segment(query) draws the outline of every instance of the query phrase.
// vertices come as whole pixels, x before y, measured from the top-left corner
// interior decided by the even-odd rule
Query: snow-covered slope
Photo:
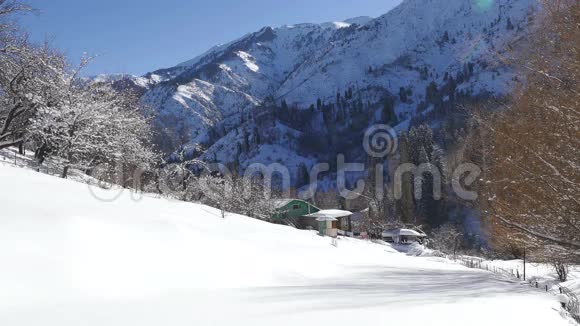
[[[424,87],[432,80],[441,83],[446,72],[453,76],[462,69],[465,63],[470,62],[487,63],[491,65],[497,58],[498,52],[505,50],[506,43],[513,42],[518,30],[526,28],[528,14],[533,1],[525,0],[507,0],[485,1],[461,0],[406,0],[400,6],[360,28],[355,29],[336,42],[330,43],[301,65],[284,83],[278,91],[278,95],[286,97],[289,102],[297,102],[304,105],[314,103],[318,97],[327,101],[333,99],[337,90],[343,90],[349,87],[356,87],[362,90],[378,87],[383,88],[395,93],[402,87],[414,86],[419,92],[424,91],[415,82],[420,79],[414,68],[427,67],[429,74],[427,83],[423,82]],[[479,87],[493,91],[508,91],[508,85],[494,85],[491,89],[485,85],[483,80],[477,80]],[[508,18],[514,28],[508,28]]]
[[[158,110],[163,128],[174,128],[176,119],[184,126],[179,133],[188,135],[192,141],[205,134],[210,128],[217,125],[229,117],[235,120],[227,129],[240,124],[240,117],[244,112],[249,113],[267,97],[275,94],[279,88],[293,71],[310,57],[321,47],[325,46],[336,31],[352,24],[346,23],[304,24],[274,28],[267,27],[225,45],[215,47],[199,57],[171,68],[149,74],[151,78],[155,77],[158,83],[147,92],[142,101]]]
[[[382,321],[394,324],[451,325],[568,325],[559,315],[556,299],[531,288],[496,278],[491,274],[462,267],[437,258],[410,257],[396,252],[390,247],[352,239],[339,239],[337,246],[309,231],[302,231],[234,215],[222,219],[218,211],[209,207],[133,194],[93,189],[84,184],[57,178],[0,163],[0,324],[13,326],[144,325],[317,325],[329,323],[336,325],[372,325]]]
[[[305,110],[320,103],[332,105],[344,100],[340,95],[350,91],[350,102],[360,102],[365,110],[372,111],[381,108],[386,98],[393,98],[400,124],[398,130],[405,130],[411,119],[430,105],[426,89],[433,82],[444,95],[443,101],[451,101],[455,96],[504,95],[513,87],[513,73],[499,60],[509,47],[526,35],[530,16],[536,8],[536,0],[405,0],[396,8],[379,18],[360,17],[340,22],[289,25],[276,28],[267,27],[226,44],[214,47],[198,57],[173,67],[156,71],[134,80],[144,93],[143,102],[158,110],[158,128],[162,134],[164,151],[175,151],[180,144],[201,145],[206,152],[205,157],[223,157],[222,163],[237,162],[237,157],[218,143],[225,142],[234,146],[246,142],[241,138],[231,138],[231,134],[249,134],[256,128],[255,111],[262,104],[280,106],[283,99],[289,106]],[[286,156],[303,157],[292,162],[293,166],[307,160],[317,160],[304,153],[296,138],[285,142],[258,144],[246,153],[241,165],[259,161],[265,145],[286,148]],[[382,122],[378,114],[369,112],[368,125]],[[323,129],[318,123],[305,129]],[[398,98],[403,89],[406,99]],[[297,130],[301,126],[288,126]]]

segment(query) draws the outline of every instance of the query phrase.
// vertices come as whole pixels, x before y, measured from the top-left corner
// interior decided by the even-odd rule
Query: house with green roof
[[[272,217],[272,221],[276,223],[291,225],[300,228],[308,228],[309,225],[315,229],[317,225],[315,219],[306,217],[306,216],[320,211],[320,209],[308,202],[298,199],[280,199],[278,200],[274,200],[273,204],[275,211]]]

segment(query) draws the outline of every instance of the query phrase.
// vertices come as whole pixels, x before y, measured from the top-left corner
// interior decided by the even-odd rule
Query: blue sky
[[[336,21],[363,15],[376,17],[382,15],[398,4],[401,0],[299,0],[290,1],[270,0],[208,0],[202,1],[178,0],[26,0],[29,4],[39,10],[39,14],[23,18],[22,22],[34,39],[40,41],[48,38],[56,46],[65,50],[72,60],[77,59],[85,52],[100,55],[84,73],[90,74],[125,72],[135,74],[141,74],[160,68],[169,67],[192,58],[217,44],[224,43],[265,26],[275,26],[305,22],[317,22]]]

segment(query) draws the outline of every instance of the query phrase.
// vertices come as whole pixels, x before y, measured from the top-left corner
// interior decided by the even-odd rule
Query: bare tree
[[[187,154],[185,149],[182,150],[170,157],[171,164],[162,159],[162,163],[158,168],[154,169],[156,182],[156,187],[155,191],[161,194],[184,201],[199,202],[204,198],[203,180],[197,174],[207,171],[207,164],[194,158],[190,158]]]
[[[463,233],[453,224],[447,223],[436,229],[432,232],[430,244],[435,249],[448,254],[452,254],[455,258],[463,237]]]
[[[485,131],[483,139],[486,144],[482,157],[486,160],[483,185],[482,208],[485,215],[491,218],[492,230],[512,242],[543,248],[554,246],[567,253],[564,257],[569,262],[580,247],[580,109],[580,56],[580,3],[575,0],[545,1],[544,9],[523,59],[515,61],[523,68],[526,82],[517,90],[511,103],[487,117],[476,117],[479,128]]]
[[[19,30],[13,19],[15,15],[32,10],[31,8],[14,0],[0,0],[0,149],[23,143],[24,133],[23,127],[26,123],[29,113],[38,105],[39,85],[35,83],[34,76],[41,74],[46,66],[56,63],[46,57],[49,52],[44,49],[33,48],[27,41],[25,36]]]
[[[558,280],[561,282],[565,282],[567,280],[570,266],[579,262],[580,255],[576,252],[568,250],[558,245],[547,244],[543,246],[536,248],[533,253],[532,258],[536,262],[547,264],[552,267]]]
[[[564,282],[567,280],[569,271],[569,266],[567,262],[554,262],[552,265],[554,268],[557,274],[558,278],[559,281]]]
[[[62,55],[47,45],[39,46],[34,46],[24,40],[18,43],[18,48],[14,48],[9,53],[0,53],[0,149],[20,144],[26,141],[30,119],[35,116],[39,108],[50,108],[58,105],[60,101],[59,96],[63,73],[66,68],[66,58]]]
[[[122,165],[125,169],[129,166],[149,167],[157,157],[148,143],[152,134],[151,127],[147,118],[143,116],[137,104],[137,99],[130,94],[116,91],[107,83],[80,83],[76,77],[76,72],[69,73],[65,70],[58,88],[59,92],[54,97],[55,104],[40,106],[30,121],[28,132],[38,145],[48,147],[50,154],[60,158],[64,166],[62,177],[66,177],[70,167],[85,170],[100,164]]]
[[[12,44],[17,36],[13,33],[19,29],[13,18],[20,14],[32,12],[33,8],[17,0],[0,0],[0,53],[5,53],[12,50]]]
[[[262,220],[270,220],[276,208],[273,200],[265,195],[263,179],[255,177],[240,177],[236,175],[204,175],[198,178],[198,187],[195,189],[202,194],[200,201],[205,204],[219,209],[223,218],[227,217],[228,213],[233,213],[243,215]]]
[[[19,12],[31,11],[32,9],[31,7],[17,0],[0,0],[0,17],[4,17],[7,16],[12,15]]]

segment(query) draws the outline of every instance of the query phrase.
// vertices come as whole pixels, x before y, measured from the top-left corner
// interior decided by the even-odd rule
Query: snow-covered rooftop
[[[426,235],[417,231],[409,229],[395,229],[391,230],[385,231],[382,234],[383,237],[402,236],[410,236],[425,237]]]
[[[291,202],[297,199],[275,199],[277,200],[273,200],[272,203],[273,204],[275,208],[281,208],[287,205]]]
[[[329,210],[322,210],[316,213],[311,214],[306,216],[317,218],[318,221],[319,217],[322,220],[326,220],[334,218],[334,220],[352,215],[352,212],[343,210],[331,209]]]

